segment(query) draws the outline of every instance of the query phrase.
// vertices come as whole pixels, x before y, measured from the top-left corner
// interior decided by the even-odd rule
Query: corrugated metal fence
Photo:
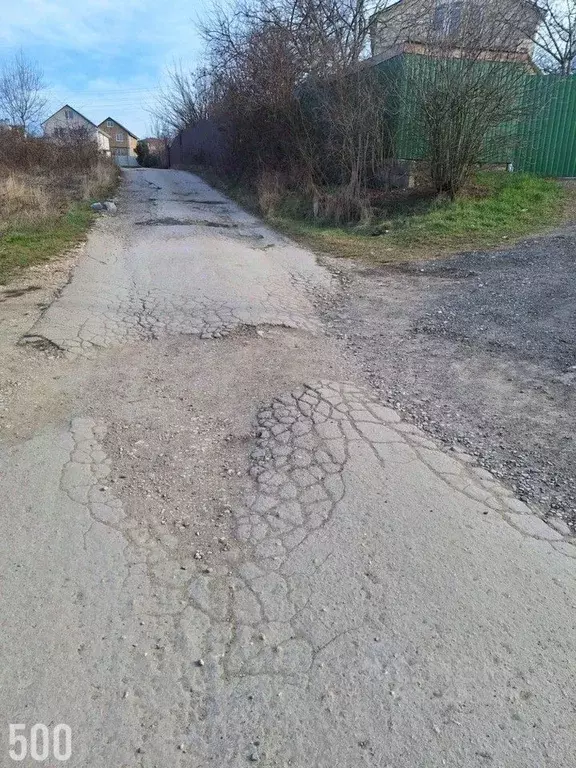
[[[518,131],[518,140],[514,163],[516,169],[542,175],[560,177],[576,177],[576,77],[544,76],[530,76],[527,86],[527,96],[530,101],[532,115],[528,119],[520,123]]]
[[[512,163],[516,171],[523,171],[545,176],[576,177],[576,75],[566,77],[526,73],[523,79],[515,77],[518,89],[524,92],[518,97],[525,99],[526,108],[523,117],[513,124],[502,125],[498,130],[501,136],[506,135],[507,141],[487,142],[485,163]],[[426,145],[417,126],[419,122],[414,103],[410,96],[410,84],[416,69],[433,66],[433,60],[419,56],[405,55],[401,67],[397,63],[385,62],[379,65],[385,82],[389,77],[394,79],[392,90],[401,97],[391,116],[395,141],[395,157],[407,160],[426,160]]]

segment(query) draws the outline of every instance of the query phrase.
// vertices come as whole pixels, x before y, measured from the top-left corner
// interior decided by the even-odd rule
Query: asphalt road
[[[436,768],[573,766],[576,743],[576,545],[546,524],[466,454],[449,455],[377,399],[343,343],[324,333],[320,312],[338,288],[312,255],[274,234],[190,174],[174,171],[128,170],[117,216],[99,221],[69,284],[32,327],[9,361],[12,388],[2,432],[0,693],[3,717],[0,765],[8,765],[8,724],[65,723],[71,727],[73,768],[245,766]]]

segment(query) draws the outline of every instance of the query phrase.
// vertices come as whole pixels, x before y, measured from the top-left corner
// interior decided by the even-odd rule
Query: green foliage
[[[278,208],[272,222],[292,236],[315,248],[343,256],[372,258],[384,261],[402,260],[461,250],[495,246],[546,228],[561,220],[566,202],[566,192],[558,182],[525,174],[509,174],[502,172],[480,172],[462,195],[454,201],[430,196],[392,200],[385,213],[368,225],[337,227],[322,223],[316,224],[309,218],[298,217],[301,210],[292,198]]]

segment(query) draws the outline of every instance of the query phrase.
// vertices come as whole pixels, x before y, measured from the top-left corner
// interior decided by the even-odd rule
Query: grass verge
[[[58,256],[66,249],[83,240],[90,225],[94,219],[89,203],[72,204],[65,214],[36,223],[25,223],[9,226],[0,236],[0,284],[4,284],[20,269],[53,259]]]
[[[99,158],[94,149],[91,165],[86,168],[64,168],[58,173],[40,165],[40,172],[34,173],[23,171],[0,174],[0,284],[5,284],[24,268],[56,258],[72,246],[83,240],[95,217],[90,206],[91,201],[108,198],[114,194],[119,181],[119,170],[110,160]],[[42,147],[45,156],[39,155],[46,167],[47,147]]]
[[[302,217],[297,214],[303,208],[294,197],[284,200],[267,219],[269,223],[299,242],[316,250],[338,256],[367,258],[381,262],[403,261],[411,259],[438,257],[462,251],[503,246],[528,235],[543,231],[569,218],[574,218],[576,191],[566,188],[557,181],[529,175],[487,171],[479,173],[457,201],[440,200],[430,195],[401,194],[382,199],[376,221],[368,225],[337,226]],[[208,182],[216,185],[244,206],[254,209],[257,205],[255,197],[244,189],[233,186],[201,171]]]

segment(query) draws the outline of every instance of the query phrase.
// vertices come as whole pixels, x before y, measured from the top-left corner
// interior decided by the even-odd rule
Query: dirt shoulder
[[[0,434],[10,433],[14,424],[19,422],[22,415],[25,421],[33,420],[33,413],[25,414],[20,412],[17,403],[29,400],[35,389],[46,394],[54,384],[49,371],[55,358],[49,353],[39,357],[33,348],[19,345],[19,341],[52,302],[71,278],[75,265],[85,246],[80,245],[54,260],[33,266],[21,272],[6,285],[0,285],[0,355],[2,362],[0,369]]]
[[[521,499],[538,504],[544,513],[576,525],[576,306],[576,229],[569,227],[551,234],[520,243],[507,250],[469,253],[441,261],[422,261],[394,267],[368,267],[344,261],[332,262],[341,273],[344,285],[339,305],[326,314],[331,332],[344,339],[374,384],[398,410],[455,450],[475,454],[479,463],[510,484]]]

